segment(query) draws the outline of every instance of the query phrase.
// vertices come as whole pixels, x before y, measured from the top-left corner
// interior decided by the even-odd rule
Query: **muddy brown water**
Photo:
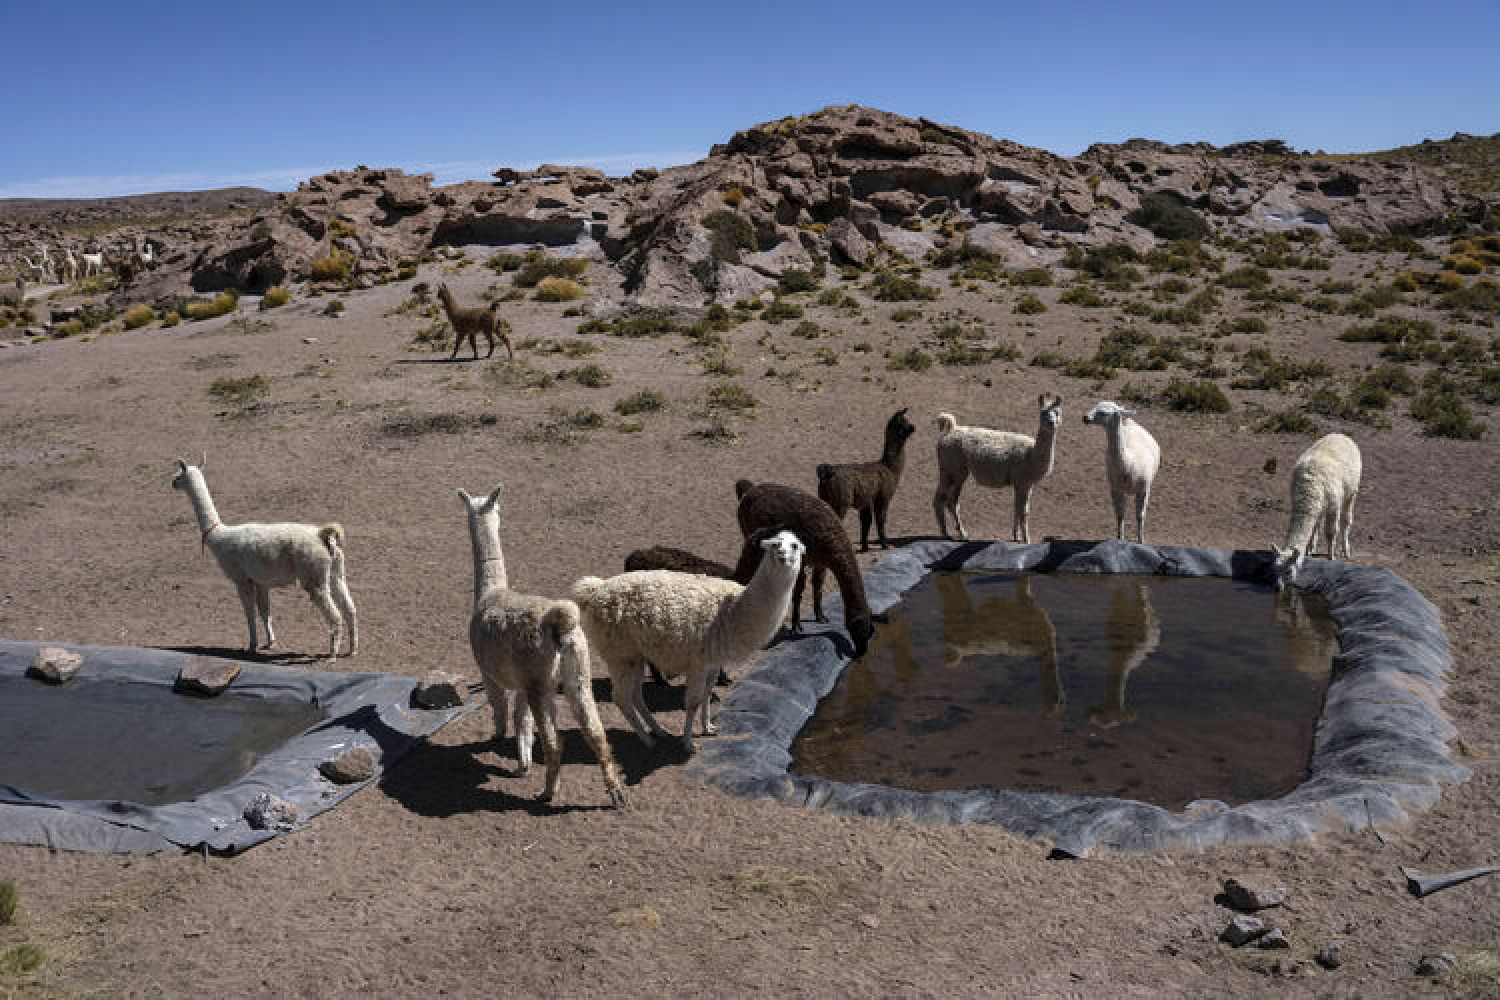
[[[959,572],[930,574],[893,609],[863,658],[850,663],[793,744],[793,770],[835,780],[877,783],[921,791],[976,788],[1123,797],[1175,809],[1202,797],[1236,804],[1285,794],[1305,778],[1337,641],[1325,602],[1311,594],[1277,598],[1264,586],[1220,578]]]
[[[0,687],[0,783],[32,794],[67,800],[116,800],[156,806],[190,799],[241,777],[267,752],[325,718],[324,713],[310,704],[289,700],[238,697],[230,694],[209,698],[180,694],[156,685],[77,678],[59,687],[24,677],[2,677]]]

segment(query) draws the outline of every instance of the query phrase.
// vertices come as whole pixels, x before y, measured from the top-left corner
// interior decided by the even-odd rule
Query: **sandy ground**
[[[0,972],[0,995],[110,996],[697,995],[1356,996],[1489,993],[1498,990],[1500,894],[1482,880],[1420,901],[1406,894],[1398,865],[1439,872],[1500,859],[1496,647],[1500,526],[1496,443],[1428,440],[1403,416],[1389,430],[1338,424],[1363,446],[1366,475],[1353,533],[1357,558],[1392,567],[1439,606],[1458,660],[1446,703],[1474,776],[1405,828],[1277,848],[1049,862],[1048,844],[989,828],[948,829],[848,818],[729,797],[685,783],[676,751],[644,752],[611,705],[601,711],[630,783],[631,809],[609,811],[597,771],[564,712],[568,754],[558,806],[536,807],[541,774],[514,775],[510,744],[494,747],[487,712],[449,727],[373,787],[299,832],[237,858],[90,856],[0,845],[0,879],[17,882],[22,903],[15,926],[0,927],[0,950],[31,943],[46,957],[31,973]],[[602,352],[579,361],[525,347],[519,361],[551,373],[596,361],[614,376],[610,387],[523,388],[513,366],[406,349],[422,318],[386,314],[408,295],[410,282],[348,294],[343,318],[321,316],[327,297],[237,317],[0,350],[0,632],[14,638],[231,650],[244,640],[235,594],[200,546],[187,500],[168,488],[174,456],[208,453],[207,480],[226,520],[340,520],[348,530],[349,576],[365,635],[361,654],[329,669],[475,673],[465,639],[471,584],[466,518],[453,490],[506,486],[501,530],[515,586],[558,595],[579,575],[615,573],[628,550],[660,542],[728,561],[737,549],[732,482],[740,476],[813,487],[815,463],[875,458],[888,413],[907,405],[919,427],[889,522],[894,537],[932,533],[933,415],[1033,432],[1040,390],[1066,396],[1055,471],[1033,498],[1033,536],[1105,538],[1114,526],[1102,480],[1102,434],[1078,421],[1087,406],[1120,390],[1012,362],[890,373],[882,354],[918,343],[941,314],[962,308],[1029,356],[1043,348],[1084,355],[1115,320],[1107,311],[1055,305],[1030,320],[1013,313],[1014,289],[950,290],[904,325],[862,293],[860,316],[810,309],[827,334],[809,341],[757,319],[726,335],[759,406],[730,446],[697,438],[708,378],[685,338],[588,337]],[[1154,542],[1262,548],[1285,531],[1287,475],[1308,437],[1253,434],[1252,400],[1280,408],[1293,397],[1237,390],[1228,416],[1143,412],[1166,456],[1148,529]],[[1271,918],[1292,940],[1290,952],[1234,951],[1214,938],[1229,914],[1213,900],[1223,877],[1247,870],[1269,872],[1292,896]],[[1375,347],[1332,340],[1345,321],[1291,312],[1241,342],[1358,371],[1373,363]],[[283,590],[273,598],[286,663],[323,648],[323,626],[303,596]],[[526,301],[507,306],[517,339],[571,337],[577,323],[557,306]],[[1007,536],[1011,499],[969,486],[964,507],[971,534]],[[552,407],[599,410],[606,424],[569,442],[535,434]],[[670,400],[635,433],[620,430],[613,402],[648,386]],[[266,377],[269,393],[248,410],[209,395],[216,377]],[[1435,950],[1459,956],[1459,972],[1441,983],[1412,975],[1418,957]],[[445,278],[473,299],[495,277],[473,266]],[[1345,966],[1325,972],[1311,958],[1331,938],[1344,941]],[[657,689],[663,724],[680,727],[680,689]],[[460,432],[392,433],[452,414]],[[1131,373],[1134,385],[1160,386],[1168,373]],[[1369,257],[1340,261],[1344,273],[1362,273]],[[814,363],[817,348],[832,348],[836,365]]]

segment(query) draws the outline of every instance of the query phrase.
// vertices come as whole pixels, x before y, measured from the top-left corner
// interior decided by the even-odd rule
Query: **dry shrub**
[[[769,865],[754,865],[733,874],[732,879],[736,888],[742,895],[766,898],[783,905],[812,905],[825,902],[833,893],[827,881],[815,875],[797,872],[781,866]]]
[[[537,284],[535,296],[537,300],[547,302],[563,302],[581,299],[585,294],[585,289],[576,281],[569,278],[555,277],[545,277]]]

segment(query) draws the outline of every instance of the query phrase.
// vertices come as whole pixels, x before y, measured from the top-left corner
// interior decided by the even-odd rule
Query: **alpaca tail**
[[[570,596],[575,603],[574,608],[576,614],[578,605],[586,605],[591,602],[599,588],[606,582],[600,577],[587,576],[580,579],[573,584]]]
[[[835,469],[833,465],[824,463],[817,466],[816,472],[820,483],[825,483],[829,481],[834,477]]]
[[[345,540],[345,533],[340,523],[332,522],[319,526],[318,537],[329,550],[333,554],[337,555]]]
[[[543,614],[541,622],[542,628],[553,636],[554,640],[561,646],[578,629],[580,622],[579,608],[571,601],[557,601]]]
[[[953,415],[943,412],[938,415],[936,423],[940,435],[949,433],[957,426],[957,422]]]

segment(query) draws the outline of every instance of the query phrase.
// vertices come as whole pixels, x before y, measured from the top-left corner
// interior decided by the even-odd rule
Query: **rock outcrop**
[[[736,134],[697,163],[611,179],[595,168],[546,164],[535,170],[497,169],[492,180],[433,187],[431,175],[365,167],[313,177],[276,201],[186,243],[167,240],[167,259],[135,285],[129,296],[142,298],[187,286],[199,293],[231,287],[250,292],[320,274],[328,283],[365,286],[397,276],[403,264],[437,245],[564,246],[610,265],[618,275],[618,292],[640,306],[688,307],[759,294],[787,270],[812,268],[823,260],[868,267],[894,255],[916,258],[955,239],[969,239],[1015,268],[1050,262],[1071,244],[1152,246],[1157,238],[1135,221],[1144,197],[1163,194],[1223,225],[1262,229],[1315,228],[1420,233],[1474,207],[1442,171],[1417,164],[1296,154],[1276,139],[1217,148],[1204,143],[1173,145],[1144,140],[1094,146],[1073,159],[956,127],[850,105],[762,124]]]

